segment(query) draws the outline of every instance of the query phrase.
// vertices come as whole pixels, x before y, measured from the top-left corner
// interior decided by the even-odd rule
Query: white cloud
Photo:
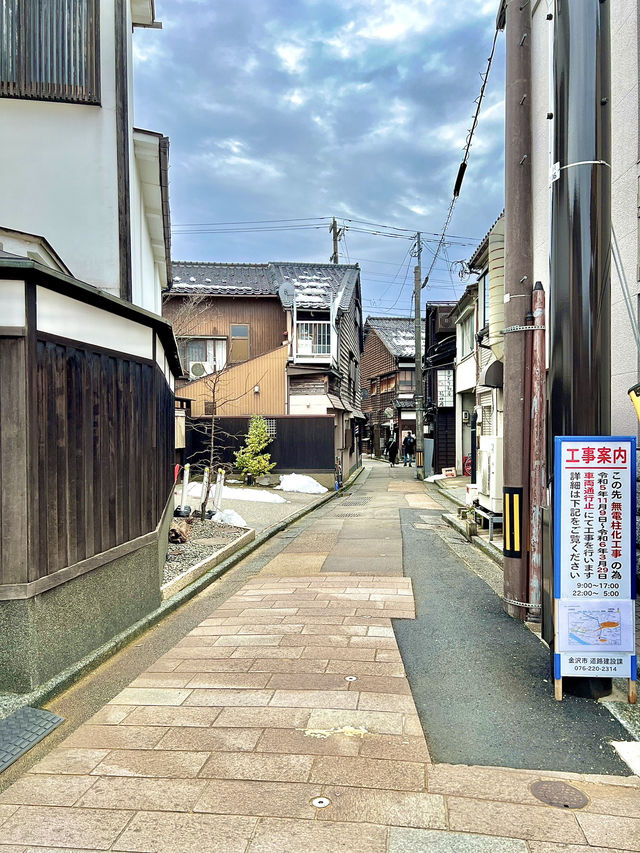
[[[275,51],[280,60],[283,67],[286,71],[292,74],[299,74],[304,70],[303,61],[305,57],[306,51],[304,47],[289,42],[275,45]]]

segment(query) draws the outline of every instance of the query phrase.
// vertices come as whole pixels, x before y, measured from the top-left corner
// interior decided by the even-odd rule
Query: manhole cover
[[[63,718],[46,711],[26,706],[0,721],[0,773],[40,741],[54,729],[63,722]]]
[[[539,800],[544,803],[559,808],[580,809],[587,805],[589,801],[587,797],[582,791],[575,787],[564,782],[547,780],[534,782],[530,786],[531,793]]]
[[[311,803],[314,807],[319,808],[324,808],[330,805],[330,801],[327,797],[315,797],[317,798],[312,799]]]

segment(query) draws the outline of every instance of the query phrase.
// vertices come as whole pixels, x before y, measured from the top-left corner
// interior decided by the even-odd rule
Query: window
[[[398,388],[400,393],[405,392],[413,392],[415,389],[415,384],[414,379],[415,371],[410,369],[403,369],[398,371]]]
[[[376,378],[370,380],[370,393],[372,397],[378,393],[378,379]]]
[[[471,353],[474,349],[474,315],[472,311],[460,324],[460,357],[463,358]]]
[[[231,362],[241,362],[249,359],[249,325],[231,325],[231,346],[229,358]]]
[[[272,438],[275,438],[277,434],[277,423],[275,418],[265,418],[267,434]]]
[[[0,0],[0,96],[92,104],[100,104],[99,54],[99,14],[100,0]]]
[[[330,328],[329,322],[323,321],[317,322],[297,322],[297,355],[304,355],[325,356],[331,354]]]
[[[382,377],[380,381],[380,389],[381,393],[395,391],[396,387],[396,378],[395,374],[393,374],[388,376]]]
[[[489,322],[489,291],[490,285],[489,274],[486,272],[482,279],[482,294],[483,304],[482,327],[488,326]]]
[[[191,338],[179,343],[180,354],[185,370],[189,370],[189,365],[194,362],[206,362],[211,364],[215,370],[221,370],[226,365],[226,339],[222,338],[218,339],[210,338]]]

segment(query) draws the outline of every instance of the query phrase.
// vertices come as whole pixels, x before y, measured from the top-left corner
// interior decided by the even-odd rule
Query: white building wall
[[[116,150],[114,28],[113,1],[101,0],[101,107],[94,106],[0,98],[0,225],[45,237],[63,259],[75,277],[114,293],[118,294],[118,224]]]

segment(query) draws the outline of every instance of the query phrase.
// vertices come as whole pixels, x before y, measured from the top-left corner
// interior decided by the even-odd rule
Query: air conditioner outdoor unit
[[[199,379],[215,372],[215,366],[208,362],[189,362],[189,375],[191,379]]]
[[[481,436],[477,457],[478,485],[478,501],[481,507],[494,513],[502,514],[503,506],[503,437]]]
[[[462,422],[465,423],[469,423],[470,421],[470,412],[467,410],[463,410],[462,413]]]

